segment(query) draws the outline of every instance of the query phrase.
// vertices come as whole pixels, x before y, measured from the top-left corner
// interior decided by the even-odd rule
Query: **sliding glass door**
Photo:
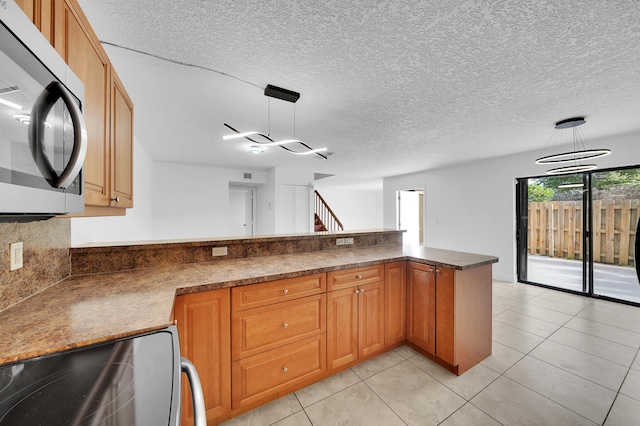
[[[635,264],[635,245],[639,216],[638,212],[640,200],[640,167],[591,172],[565,176],[551,176],[517,179],[517,204],[518,280],[582,293],[608,297],[634,303],[640,303],[640,289]]]
[[[629,169],[594,172],[593,177],[591,196],[592,201],[591,205],[593,250],[593,293],[599,295],[632,302],[640,303],[640,287],[636,273],[635,261],[638,256],[635,252],[635,241],[637,237],[638,225],[638,212],[640,197],[640,167]]]
[[[524,256],[520,263],[526,263],[526,270],[520,269],[519,276],[521,280],[569,290],[583,292],[586,267],[585,247],[583,239],[585,224],[584,215],[585,207],[584,176],[571,175],[571,178],[545,177],[526,179],[521,179],[519,183],[521,192],[526,190],[526,194],[520,194],[521,206],[520,219],[526,221],[519,233]]]

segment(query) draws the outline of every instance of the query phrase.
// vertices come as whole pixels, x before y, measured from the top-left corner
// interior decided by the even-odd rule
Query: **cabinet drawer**
[[[326,334],[321,334],[314,337],[234,362],[232,364],[232,408],[235,409],[244,404],[253,404],[272,399],[276,396],[281,396],[319,379],[324,374],[326,363]]]
[[[384,264],[383,264],[366,267],[356,268],[339,271],[329,272],[327,275],[328,287],[328,291],[336,290],[351,287],[358,285],[362,285],[384,280]]]
[[[324,333],[326,329],[326,294],[320,294],[277,304],[234,313],[232,315],[232,359],[235,360],[249,356],[309,337],[320,333]]]
[[[326,279],[325,274],[316,274],[306,276],[286,279],[232,288],[232,312],[235,312],[295,299],[325,292],[326,288]]]

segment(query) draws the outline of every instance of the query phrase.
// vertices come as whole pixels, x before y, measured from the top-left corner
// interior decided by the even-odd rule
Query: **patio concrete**
[[[528,254],[528,281],[582,292],[582,261],[561,259]],[[640,303],[640,285],[637,278],[635,268],[594,263],[594,294]]]

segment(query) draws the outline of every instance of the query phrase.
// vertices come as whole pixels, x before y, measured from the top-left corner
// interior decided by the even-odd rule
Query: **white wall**
[[[251,171],[252,177],[251,182],[243,179],[243,170],[170,163],[156,162],[154,166],[153,195],[153,210],[151,218],[153,222],[153,239],[180,239],[229,237],[228,219],[229,211],[229,184],[261,185],[266,178],[266,173]]]
[[[258,187],[266,182],[267,173],[259,171],[217,168],[173,163],[153,162],[138,140],[134,139],[134,208],[127,209],[126,216],[86,218],[72,218],[71,223],[71,245],[76,246],[92,242],[112,242],[223,237],[228,236],[229,183],[252,185]],[[248,180],[243,177],[245,171],[252,173],[252,179]]]
[[[494,278],[512,282],[516,281],[515,200],[515,178],[544,175],[547,168],[534,164],[534,159],[540,155],[539,151],[492,159],[384,179],[383,190],[384,227],[395,228],[396,200],[396,190],[418,187],[425,187],[425,246],[499,256],[500,262],[493,265]],[[590,148],[606,147],[612,149],[612,155],[596,160],[600,168],[636,165],[640,164],[640,132],[596,140],[587,141]]]
[[[91,242],[126,241],[135,241],[153,239],[153,224],[150,218],[152,214],[152,204],[151,187],[153,179],[153,162],[138,140],[134,138],[134,209],[127,209],[127,216],[87,218],[71,218],[71,245],[76,246]]]
[[[228,198],[228,170],[200,166],[157,162],[154,166],[154,181],[152,186],[153,208],[153,235],[155,239],[204,238],[220,236],[227,236]]]
[[[340,190],[333,188],[324,188],[320,182],[316,182],[315,187],[329,205],[343,225],[346,231],[383,228],[383,195],[382,191],[366,191]]]

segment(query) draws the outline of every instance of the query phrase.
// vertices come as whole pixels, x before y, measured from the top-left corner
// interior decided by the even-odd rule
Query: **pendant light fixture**
[[[270,134],[266,134],[256,131],[241,132],[225,122],[224,125],[235,133],[223,136],[224,140],[240,139],[243,138],[255,144],[247,151],[255,154],[260,153],[264,150],[262,147],[269,146],[278,146],[290,153],[296,155],[308,155],[315,154],[324,159],[328,158],[321,153],[327,151],[327,148],[314,149],[301,140],[295,138],[295,103],[300,97],[300,93],[278,87],[269,84],[264,90],[264,95],[286,101],[294,104],[294,134],[292,139],[281,140],[277,141],[271,138]],[[270,126],[270,102],[269,104],[269,128]],[[263,150],[258,152],[258,148]],[[289,146],[295,146],[297,149]]]
[[[572,163],[572,164],[547,170],[547,174],[554,175],[570,173],[578,173],[596,169],[598,165],[592,164],[583,164],[583,160],[590,160],[606,156],[612,152],[608,149],[586,149],[583,139],[584,139],[578,127],[579,126],[586,123],[585,117],[575,117],[559,121],[555,124],[555,128],[560,130],[570,128],[573,130],[573,143],[574,151],[550,155],[539,158],[535,161],[536,164],[553,165]]]

